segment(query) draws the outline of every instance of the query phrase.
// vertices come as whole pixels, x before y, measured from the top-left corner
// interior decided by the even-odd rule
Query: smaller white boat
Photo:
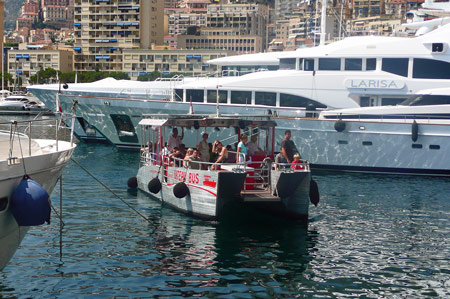
[[[153,139],[151,150],[142,147],[140,165],[136,178],[129,178],[128,187],[136,187],[174,208],[186,214],[207,220],[221,220],[234,217],[242,211],[247,215],[258,209],[277,216],[307,222],[309,206],[310,184],[315,186],[314,198],[318,198],[317,184],[312,182],[308,161],[303,161],[298,169],[291,168],[291,164],[273,166],[274,132],[276,124],[269,116],[217,116],[188,114],[178,115],[159,115],[145,115],[141,122],[144,144]],[[222,130],[237,131],[237,136],[229,136],[227,144],[234,144],[241,132],[259,134],[261,151],[257,155],[249,156],[251,162],[211,163],[197,160],[187,163],[184,159],[170,158],[160,146],[165,143],[166,130],[174,127],[178,127],[188,130],[210,127],[214,130]],[[237,152],[228,151],[228,158]],[[191,147],[195,148],[195,144],[187,144]],[[222,140],[223,146],[227,145]]]
[[[30,121],[0,123],[0,270],[4,268],[16,251],[25,235],[31,226],[38,225],[49,219],[50,215],[49,197],[62,171],[69,161],[76,146],[73,142],[72,134],[63,124],[64,116],[57,119],[42,119]],[[52,138],[44,139],[40,137],[36,139],[31,136],[39,136],[44,133],[52,134]],[[66,136],[67,142],[61,139]]]
[[[38,111],[45,110],[45,105],[32,95],[28,94],[21,95],[11,95],[1,100],[0,101],[0,111]]]

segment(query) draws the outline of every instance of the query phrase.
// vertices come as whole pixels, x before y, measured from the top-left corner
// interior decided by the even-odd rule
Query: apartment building
[[[209,73],[217,72],[217,66],[207,64],[208,60],[226,56],[228,55],[228,51],[216,50],[157,50],[135,49],[125,49],[123,55],[124,55],[123,64],[123,71],[128,73],[132,80],[136,80],[138,76],[150,73],[157,70],[163,74],[167,74],[173,72],[177,72],[188,73],[193,76],[200,76]]]
[[[168,14],[168,35],[176,36],[177,35],[186,33],[188,27],[196,26],[199,27],[206,27],[206,14],[196,13],[171,12],[173,13]]]
[[[23,78],[24,84],[28,79],[29,77],[35,75],[40,69],[52,68],[56,70],[60,70],[62,72],[68,72],[73,71],[73,53],[72,49],[63,48],[59,49],[35,45],[23,45],[21,44],[17,50],[8,50],[7,55],[7,71],[15,78],[19,76]]]
[[[34,22],[38,20],[39,14],[39,1],[37,0],[27,0],[22,6],[18,17],[16,20],[16,30],[21,30],[22,28],[26,28],[31,29]]]
[[[75,57],[74,68],[78,71],[83,72],[96,70],[107,71],[122,71],[123,49],[149,49],[154,45],[162,45],[164,36],[164,2],[156,0],[141,1],[137,0],[75,0],[75,20],[74,24],[75,30],[75,41],[74,45]]]
[[[72,28],[74,24],[74,6],[69,4],[68,0],[57,2],[55,3],[61,3],[64,5],[52,5],[48,4],[44,6],[44,3],[42,6],[42,18],[44,23],[60,28]]]
[[[221,50],[227,51],[236,54],[257,53],[262,52],[265,48],[263,44],[263,37],[256,35],[240,35],[241,31],[239,29],[229,28],[198,28],[198,30],[195,34],[189,35],[179,35],[177,39],[177,47],[180,49],[198,49]]]
[[[353,16],[352,14],[353,19],[371,17],[383,15],[385,12],[385,1],[383,0],[354,0],[352,6],[353,12]]]
[[[206,26],[213,29],[230,28],[237,31],[240,35],[249,36],[257,36],[261,37],[262,49],[263,50],[267,47],[266,34],[266,29],[269,19],[269,9],[267,5],[250,3],[248,4],[212,4],[208,6]]]

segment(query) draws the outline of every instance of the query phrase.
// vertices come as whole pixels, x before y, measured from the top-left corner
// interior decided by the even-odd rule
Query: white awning
[[[143,118],[139,123],[139,125],[149,126],[153,126],[157,127],[162,126],[167,122],[167,119],[157,119]]]

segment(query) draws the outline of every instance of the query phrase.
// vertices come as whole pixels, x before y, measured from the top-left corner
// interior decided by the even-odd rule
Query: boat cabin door
[[[381,106],[381,98],[377,96],[373,95],[369,96],[361,96],[360,99],[360,106],[363,107]]]

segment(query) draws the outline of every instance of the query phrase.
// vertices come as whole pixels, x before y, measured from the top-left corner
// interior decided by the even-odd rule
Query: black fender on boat
[[[341,119],[340,119],[335,122],[334,127],[337,132],[341,132],[345,130],[346,125],[344,121]]]
[[[162,185],[160,181],[157,177],[156,177],[149,181],[148,186],[148,190],[152,193],[156,194],[161,191]]]
[[[183,182],[178,182],[174,187],[173,191],[174,195],[178,198],[182,198],[190,194],[190,192],[188,186]]]
[[[414,120],[411,127],[411,138],[413,142],[416,142],[418,138],[418,135],[419,127],[418,123]]]
[[[127,182],[127,186],[130,188],[137,188],[137,178],[135,177],[130,177]]]
[[[311,177],[310,184],[310,189],[309,194],[310,202],[316,206],[317,206],[320,200],[320,197],[318,185]]]

